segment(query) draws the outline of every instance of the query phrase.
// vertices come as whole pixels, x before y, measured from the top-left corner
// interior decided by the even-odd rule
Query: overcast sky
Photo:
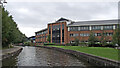
[[[36,31],[38,31],[42,29],[47,28],[47,24],[50,23],[51,23],[57,20],[62,17],[75,21],[92,20],[102,20],[117,19],[118,17],[118,4],[117,0],[112,0],[115,2],[111,2],[113,1],[111,0],[107,2],[93,2],[95,1],[89,2],[75,2],[67,1],[65,2],[62,0],[60,0],[64,2],[55,2],[53,1],[50,2],[46,1],[48,2],[43,2],[36,0],[27,1],[17,0],[7,0],[8,3],[5,6],[6,8],[14,18],[13,18],[18,25],[18,27],[22,33],[24,33],[27,37],[34,36]]]

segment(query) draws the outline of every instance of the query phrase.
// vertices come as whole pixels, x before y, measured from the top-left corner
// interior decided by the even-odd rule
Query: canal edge
[[[44,48],[51,49],[62,52],[72,55],[79,59],[81,59],[91,64],[95,64],[96,66],[105,67],[112,67],[115,68],[113,67],[118,68],[120,67],[119,64],[120,66],[120,61],[116,61],[111,59],[106,58],[93,55],[81,52],[72,50],[66,49],[55,47],[41,46],[36,46],[34,47],[39,47]]]
[[[3,60],[11,57],[17,55],[21,52],[23,48],[21,47],[15,46],[15,47],[13,51],[9,51],[5,53],[2,52],[1,58],[2,57],[0,60],[1,62]]]

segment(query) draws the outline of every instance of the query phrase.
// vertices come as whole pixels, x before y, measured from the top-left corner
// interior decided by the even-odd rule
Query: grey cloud
[[[6,9],[13,15],[14,19],[17,23],[19,25],[23,27],[41,28],[47,27],[47,23],[49,23],[53,22],[58,19],[58,18],[63,17],[73,20],[87,20],[96,19],[97,14],[98,15],[102,15],[110,17],[107,19],[112,18],[117,18],[117,15],[112,15],[110,14],[114,12],[112,11],[116,11],[113,13],[117,13],[117,6],[118,8],[117,2],[99,2],[101,3],[95,2],[19,2],[21,3],[17,2],[10,2],[10,4],[9,2],[7,6],[6,4]],[[28,9],[28,13],[25,14],[23,13],[18,12],[18,10],[21,8]]]

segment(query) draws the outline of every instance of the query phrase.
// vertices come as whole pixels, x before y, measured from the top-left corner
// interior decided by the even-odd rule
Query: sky
[[[90,1],[84,0],[85,1],[81,0],[63,0],[31,0],[6,0],[7,2],[7,4],[4,4],[5,7],[13,17],[13,18],[18,25],[19,30],[27,36],[27,37],[34,36],[36,32],[45,28],[47,28],[47,24],[55,22],[57,20],[62,17],[68,19],[72,20],[73,21],[78,21],[95,20],[102,20],[117,19],[118,17],[118,0],[105,0],[107,1],[99,0],[88,0]]]

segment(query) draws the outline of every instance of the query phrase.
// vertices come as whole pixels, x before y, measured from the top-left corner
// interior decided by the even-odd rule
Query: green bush
[[[71,46],[79,46],[75,43],[71,43]]]
[[[30,46],[31,45],[30,42],[26,42],[25,41],[24,46]]]
[[[66,46],[71,46],[71,44],[69,43],[67,43]]]
[[[57,46],[65,46],[65,44],[54,44]]]
[[[110,44],[107,44],[103,47],[117,47],[112,43],[108,43]]]
[[[34,46],[36,44],[34,43],[30,43],[30,46]]]
[[[82,42],[80,42],[79,45],[82,46],[88,46],[88,43]]]
[[[55,45],[55,43],[44,43],[44,45]]]

